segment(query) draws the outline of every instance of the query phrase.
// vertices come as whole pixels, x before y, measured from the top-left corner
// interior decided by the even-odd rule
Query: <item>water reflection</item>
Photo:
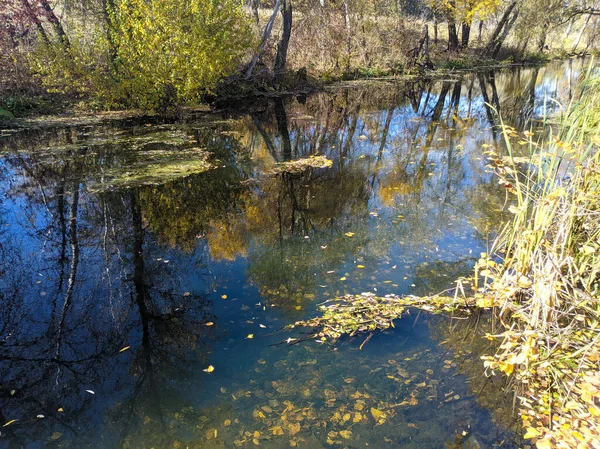
[[[478,353],[489,349],[477,343],[469,354],[461,352],[462,335],[476,335],[463,321],[451,325],[442,317],[411,316],[360,349],[362,338],[331,346],[280,344],[296,334],[278,331],[285,325],[314,313],[316,303],[341,294],[361,292],[427,294],[447,289],[454,278],[467,273],[501,218],[504,190],[486,171],[482,145],[499,141],[496,110],[502,112],[504,120],[524,130],[550,104],[547,95],[568,99],[581,61],[562,65],[475,75],[429,83],[368,85],[257,106],[252,113],[223,120],[162,123],[147,121],[3,133],[0,166],[0,423],[13,422],[1,430],[0,447],[250,447],[327,446],[462,447],[472,444],[514,446],[509,421],[497,418],[508,415],[501,390],[470,383],[467,378],[486,380],[478,371]],[[315,155],[327,156],[333,166],[290,172],[275,171],[276,164]],[[450,349],[438,342],[451,341]]]

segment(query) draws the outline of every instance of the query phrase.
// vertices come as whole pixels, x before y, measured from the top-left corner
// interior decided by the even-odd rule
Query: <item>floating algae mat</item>
[[[505,123],[528,130],[546,95],[570,94],[561,74],[577,75],[579,61],[428,83],[384,83],[255,105],[250,113],[231,117],[136,120],[67,124],[0,134],[0,449],[12,447],[86,449],[149,448],[395,448],[412,449],[525,447],[512,407],[513,393],[503,378],[487,377],[480,357],[497,350],[485,333],[495,334],[494,321],[484,315],[451,310],[454,279],[469,275],[504,217],[505,190],[488,170],[484,150],[503,151],[488,100],[502,112]]]
[[[163,184],[174,180],[203,172],[210,169],[209,154],[203,149],[163,150],[139,150],[135,162],[105,171],[100,178],[87,187],[94,192],[147,185]]]

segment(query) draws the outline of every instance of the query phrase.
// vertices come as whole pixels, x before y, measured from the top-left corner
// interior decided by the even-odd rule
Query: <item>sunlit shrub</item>
[[[253,42],[252,33],[239,0],[177,0],[148,2],[144,0],[121,0],[111,15],[114,27],[113,34],[117,50],[116,71],[123,91],[134,105],[147,109],[152,109],[163,104],[187,102],[195,99],[214,88],[219,81],[234,70]]]
[[[31,66],[48,90],[88,98],[102,108],[131,107],[152,110],[194,101],[213,89],[219,81],[237,68],[241,60],[253,43],[253,37],[241,4],[238,0],[175,0],[167,1],[123,0],[116,3],[114,11],[109,11],[110,29],[108,34],[102,27],[90,30],[70,30],[70,45],[41,43],[31,59]]]

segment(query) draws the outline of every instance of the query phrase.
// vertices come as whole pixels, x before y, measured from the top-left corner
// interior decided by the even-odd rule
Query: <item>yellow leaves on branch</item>
[[[456,22],[464,22],[471,23],[476,17],[480,20],[484,20],[497,11],[501,6],[501,0],[429,0],[430,6],[435,12],[448,16],[453,15]]]
[[[122,0],[117,2],[111,14],[112,30],[112,39],[115,43],[118,61],[116,66],[127,94],[140,103],[139,107],[152,109],[168,95],[180,101],[189,101],[214,88],[219,80],[233,71],[242,57],[254,41],[241,2],[234,0],[177,0],[150,2],[143,0]]]

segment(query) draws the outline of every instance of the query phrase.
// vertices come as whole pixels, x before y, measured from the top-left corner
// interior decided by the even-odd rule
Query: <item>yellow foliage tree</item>
[[[430,7],[434,13],[445,17],[448,21],[449,27],[455,27],[457,23],[462,24],[462,47],[464,48],[468,46],[471,24],[474,19],[485,20],[491,15],[498,11],[502,4],[502,0],[430,0]],[[454,31],[457,40],[456,29]]]
[[[235,69],[252,44],[252,34],[241,0],[172,0],[166,1],[122,0],[116,3],[111,15],[113,39],[116,44],[116,56],[115,67],[123,90],[134,105],[147,109],[153,109],[164,104],[194,100],[203,94],[211,91],[221,79]]]

